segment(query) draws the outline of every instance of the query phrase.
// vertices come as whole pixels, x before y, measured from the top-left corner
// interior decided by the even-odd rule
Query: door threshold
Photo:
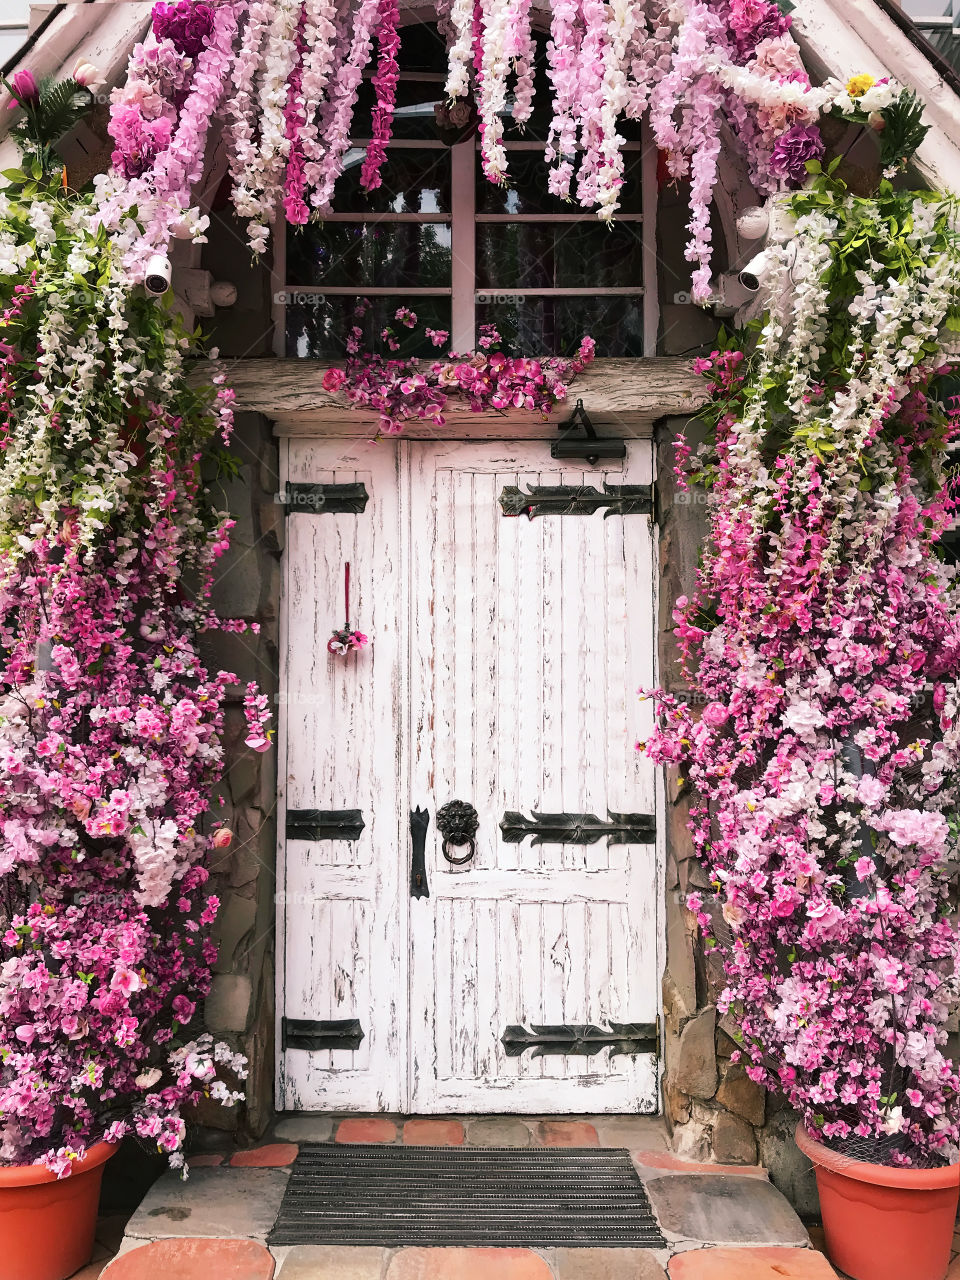
[[[300,1142],[379,1143],[433,1146],[520,1147],[585,1147],[626,1148],[633,1151],[668,1151],[665,1118],[657,1115],[563,1115],[535,1116],[510,1114],[405,1116],[392,1114],[329,1112],[316,1111],[279,1113],[269,1131],[271,1141]]]

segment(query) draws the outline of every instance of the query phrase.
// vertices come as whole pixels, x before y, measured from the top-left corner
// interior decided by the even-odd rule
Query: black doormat
[[[663,1248],[666,1243],[654,1219],[645,1190],[626,1149],[408,1147],[372,1145],[302,1144],[290,1177],[277,1221],[268,1241],[271,1245],[322,1244],[398,1246],[409,1245],[451,1246],[616,1247]]]

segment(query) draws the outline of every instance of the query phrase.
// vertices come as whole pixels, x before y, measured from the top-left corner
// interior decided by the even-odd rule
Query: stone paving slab
[[[594,1125],[582,1121],[566,1120],[543,1120],[537,1125],[536,1140],[539,1145],[562,1147],[584,1147],[600,1145],[599,1135]]]
[[[671,1260],[668,1268],[670,1280],[836,1280],[837,1274],[821,1254],[808,1249],[772,1248],[742,1248],[738,1249],[703,1249],[680,1254]]]
[[[642,1177],[653,1177],[679,1173],[694,1174],[700,1173],[717,1175],[752,1176],[768,1180],[768,1174],[765,1168],[755,1165],[730,1165],[686,1160],[667,1151],[641,1150],[632,1152],[632,1159]]]
[[[769,1183],[760,1179],[725,1175],[677,1174],[648,1180],[645,1186],[655,1215],[667,1239],[694,1241],[712,1244],[806,1246],[809,1242],[805,1229],[788,1201]]]
[[[320,1246],[295,1246],[287,1251],[278,1271],[278,1280],[380,1280],[388,1254],[388,1250],[365,1247]]]
[[[370,1143],[394,1143],[397,1138],[397,1126],[393,1121],[384,1117],[373,1116],[371,1117],[353,1117],[341,1120],[336,1129],[335,1140],[339,1143],[361,1144]]]
[[[292,1143],[273,1143],[239,1151],[230,1158],[230,1166],[234,1168],[244,1167],[249,1168],[280,1168],[291,1166],[299,1153],[299,1145]]]
[[[553,1280],[551,1270],[542,1257],[527,1249],[465,1248],[405,1248],[398,1251],[390,1261],[384,1280]]]
[[[402,1140],[405,1145],[453,1146],[463,1145],[465,1138],[464,1126],[459,1120],[436,1118],[418,1118],[407,1120],[403,1125]]]
[[[467,1127],[467,1143],[472,1146],[491,1147],[528,1147],[532,1141],[532,1134],[528,1125],[521,1120],[513,1117],[491,1117],[471,1121]]]
[[[171,1238],[144,1245],[125,1253],[109,1264],[103,1273],[103,1280],[195,1280],[274,1280],[274,1259],[265,1247],[250,1240],[226,1240]]]
[[[274,1125],[272,1132],[277,1139],[300,1143],[320,1143],[332,1140],[335,1123],[333,1116],[318,1114],[305,1114],[286,1117]]]
[[[277,1217],[289,1174],[288,1169],[216,1168],[196,1170],[185,1183],[173,1172],[162,1175],[150,1190],[128,1223],[125,1239],[153,1239],[190,1236],[221,1239],[238,1238],[265,1239]]]
[[[639,1116],[633,1117],[612,1116],[598,1118],[593,1122],[598,1132],[601,1145],[605,1147],[623,1147],[633,1151],[666,1152],[666,1134],[661,1117]]]
[[[649,1250],[618,1248],[607,1249],[573,1248],[556,1249],[550,1254],[557,1280],[667,1280],[666,1273]]]

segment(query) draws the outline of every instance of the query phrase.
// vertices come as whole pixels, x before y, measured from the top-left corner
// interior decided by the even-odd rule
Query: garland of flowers
[[[143,280],[147,262],[173,234],[195,235],[199,215],[189,209],[189,188],[199,174],[211,121],[223,114],[234,207],[247,224],[250,247],[258,254],[268,246],[270,220],[282,201],[287,218],[297,225],[330,209],[349,139],[359,86],[375,37],[380,55],[374,78],[373,134],[362,171],[362,187],[374,190],[392,133],[396,88],[399,15],[395,0],[232,0],[213,6],[181,0],[156,6],[154,39],[135,49],[126,86],[114,92],[111,131],[115,139],[114,174],[98,183],[102,217],[112,234],[131,237],[124,259],[135,280]],[[676,0],[665,11],[658,0],[552,1],[547,52],[554,101],[545,149],[551,193],[569,199],[575,178],[576,200],[607,222],[616,215],[623,175],[621,121],[648,113],[653,133],[673,178],[692,178],[689,259],[693,264],[693,296],[700,301],[711,296],[710,208],[723,114],[733,122],[758,191],[763,195],[802,184],[805,161],[823,153],[815,123],[828,91],[812,88],[789,31],[790,20],[772,0]],[[533,113],[533,48],[530,0],[449,0],[437,17],[448,44],[447,113],[464,109],[472,89],[478,108],[483,169],[488,179],[501,184],[509,178],[503,126],[512,85],[514,122],[522,125]],[[151,210],[138,244],[127,214]]]
[[[557,357],[541,360],[510,356],[503,348],[503,338],[494,325],[481,325],[478,352],[462,356],[451,351],[446,358],[426,363],[418,359],[398,359],[363,350],[363,318],[371,304],[362,298],[355,309],[354,322],[345,341],[348,355],[345,369],[331,368],[324,373],[323,386],[328,391],[343,391],[349,401],[359,408],[373,408],[379,415],[379,432],[396,435],[410,419],[428,420],[443,426],[445,405],[451,396],[461,396],[472,412],[518,408],[548,414],[554,405],[565,399],[570,381],[594,359],[595,342],[584,336],[575,355],[569,359]],[[419,323],[416,312],[401,306],[394,319],[406,329],[414,331]],[[435,348],[447,344],[448,331],[426,329],[426,336]],[[400,347],[393,327],[385,327],[380,336],[392,352]]]
[[[960,1073],[944,1052],[946,1015],[958,996],[960,937],[950,917],[958,838],[960,718],[960,592],[938,546],[955,505],[943,455],[958,426],[946,403],[951,365],[942,352],[960,326],[960,257],[954,201],[931,193],[900,192],[884,177],[874,198],[854,198],[835,174],[810,161],[815,184],[792,199],[795,233],[779,254],[778,301],[752,344],[736,343],[697,363],[713,386],[712,440],[693,473],[711,488],[711,529],[694,599],[679,598],[674,615],[685,671],[699,705],[659,692],[657,730],[645,748],[652,758],[678,767],[683,789],[695,794],[689,826],[714,891],[687,898],[708,940],[722,955],[726,984],[718,1006],[733,1015],[750,1078],[783,1091],[813,1132],[840,1144],[853,1137],[878,1141],[878,1158],[905,1164],[956,1160],[960,1135]],[[676,475],[685,485],[690,450],[681,444]]]
[[[170,138],[153,173],[166,175],[133,219],[129,204],[113,238],[105,233],[98,198],[67,191],[50,139],[42,135],[46,92],[21,80],[13,92],[37,95],[33,157],[0,194],[0,443],[0,930],[0,1159],[18,1164],[39,1160],[63,1177],[93,1141],[136,1133],[183,1165],[184,1109],[205,1095],[236,1102],[245,1062],[228,1047],[187,1032],[210,985],[216,950],[206,934],[219,905],[208,889],[208,850],[230,844],[229,830],[204,831],[212,793],[222,771],[224,702],[235,676],[207,669],[198,652],[204,632],[245,627],[218,619],[209,602],[214,566],[227,547],[231,521],[210,502],[209,477],[228,470],[233,396],[218,374],[209,390],[189,389],[184,361],[197,350],[176,314],[131,284],[128,262],[150,244],[196,175],[198,115],[223,92],[219,67],[236,29],[233,5],[212,11],[174,6],[158,15],[168,34],[152,49],[138,49],[134,76],[119,96],[113,125],[130,192],[148,196],[142,177],[158,137]],[[245,699],[251,749],[269,747],[267,701],[251,685]],[[175,121],[159,89],[179,84],[183,107]],[[143,120],[166,121],[166,130],[143,131]],[[196,70],[188,85],[183,66],[196,55]]]

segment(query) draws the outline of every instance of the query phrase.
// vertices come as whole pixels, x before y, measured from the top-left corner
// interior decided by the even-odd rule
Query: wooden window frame
[[[643,357],[655,356],[659,318],[657,293],[656,212],[656,148],[644,121],[640,141],[623,143],[624,151],[641,153],[641,211],[617,214],[618,222],[643,224],[654,231],[641,239],[641,283],[621,286],[532,288],[495,286],[483,289],[477,287],[476,232],[477,224],[595,224],[597,213],[583,209],[569,213],[520,214],[476,212],[476,171],[479,137],[474,137],[449,147],[438,139],[391,138],[390,149],[433,150],[450,153],[451,204],[449,213],[332,212],[326,222],[362,225],[413,223],[418,225],[441,224],[451,227],[451,282],[448,287],[342,286],[289,284],[286,279],[286,223],[281,217],[274,225],[274,255],[272,277],[274,353],[281,358],[286,355],[286,300],[290,294],[356,297],[401,296],[405,298],[451,298],[450,347],[459,352],[477,350],[477,308],[488,296],[525,298],[623,296],[643,298]],[[512,140],[503,142],[509,157],[510,152],[543,151],[543,141]],[[433,83],[441,78],[432,73],[401,73],[404,79]],[[357,137],[350,142],[351,149],[366,148],[370,139]]]

